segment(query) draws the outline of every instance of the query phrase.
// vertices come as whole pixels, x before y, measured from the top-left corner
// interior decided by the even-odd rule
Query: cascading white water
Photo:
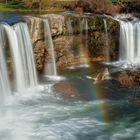
[[[48,61],[45,65],[45,74],[48,75],[53,76],[57,76],[57,70],[56,66],[55,55],[54,46],[51,34],[50,26],[48,18],[45,17],[43,20],[44,24],[45,41],[48,47],[48,50],[47,48],[49,55],[49,59],[50,57],[49,63]]]
[[[66,25],[68,30],[69,36],[71,35],[72,37],[73,33],[72,21],[70,17],[68,17],[68,19],[66,21]]]
[[[0,94],[0,102],[3,102],[7,97],[7,96],[11,95],[11,91],[9,81],[8,74],[7,70],[6,63],[3,50],[4,44],[4,33],[3,28],[4,27],[0,26],[0,91],[1,89]]]
[[[88,28],[89,30],[88,21],[86,17],[84,18],[83,19],[83,24],[82,22],[83,26],[83,29],[85,33],[85,38],[86,40],[85,44],[86,48],[88,44],[87,45],[88,33]]]
[[[88,35],[88,30],[89,26],[88,28],[88,22],[87,18],[83,18],[85,19],[85,28],[86,38]]]
[[[23,70],[22,70],[24,74],[24,88],[31,87],[33,87],[37,85],[38,83],[36,71],[35,64],[34,56],[33,53],[31,40],[27,23],[20,22],[22,23],[18,23],[13,26],[14,30],[16,31],[18,42],[19,50],[21,55]]]
[[[140,20],[136,19],[136,20],[126,22],[122,21],[120,21],[120,55],[119,57],[120,61],[124,61],[129,64],[138,64],[139,66],[140,62]]]
[[[4,25],[5,30],[8,38],[9,44],[11,51],[14,63],[15,69],[15,74],[16,90],[19,91],[25,90],[27,88],[33,87],[37,85],[37,78],[36,74],[34,61],[33,56],[32,47],[30,38],[28,28],[26,23],[18,23],[12,27],[8,25]]]
[[[110,56],[109,58],[110,52],[109,42],[108,31],[107,23],[106,19],[103,19],[105,32],[105,46],[106,46],[105,50],[106,52],[105,53],[106,57],[106,61],[110,62],[108,61],[110,61]]]
[[[19,89],[21,88],[22,90],[23,86],[24,78],[22,72],[22,65],[20,57],[20,55],[18,47],[17,36],[15,32],[12,28],[12,27],[8,25],[4,25],[4,26],[7,36],[10,48],[11,48],[12,56],[14,60],[15,76],[16,87],[17,91],[19,87]]]
[[[78,17],[79,24],[80,30],[81,42],[80,51],[79,49],[80,62],[80,66],[78,67],[89,67],[87,60],[88,53],[87,46],[88,31],[88,23],[86,18],[84,17],[85,18]],[[85,36],[83,36],[83,31],[85,31]]]
[[[66,25],[68,32],[69,37],[69,41],[70,43],[69,44],[73,45],[74,41],[74,32],[72,24],[72,20],[71,17],[68,17],[66,21]]]

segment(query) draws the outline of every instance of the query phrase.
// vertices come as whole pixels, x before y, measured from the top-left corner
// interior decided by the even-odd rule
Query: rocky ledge
[[[136,85],[140,85],[140,69],[135,69],[137,70],[126,70],[117,75],[116,81],[117,80],[119,82],[120,86],[124,87],[128,87]]]
[[[106,55],[105,53],[109,46],[110,50],[110,56],[111,60],[115,60],[118,58],[119,34],[119,23],[108,17],[99,16],[99,15],[88,16],[84,16],[72,14],[68,15],[52,14],[45,15],[45,16],[49,17],[51,33],[54,44],[54,48],[56,56],[56,62],[59,69],[65,68],[74,64],[80,63],[79,55],[81,46],[87,46],[88,51],[88,55],[92,58],[96,58],[95,59],[99,57],[103,60],[105,59]],[[32,42],[35,55],[36,65],[36,66],[39,71],[43,71],[45,63],[46,62],[48,61],[47,43],[44,42],[44,31],[43,16],[37,17],[27,16],[26,19],[29,26]],[[106,20],[108,37],[106,39],[105,22]],[[108,40],[108,45],[106,45],[106,40]]]

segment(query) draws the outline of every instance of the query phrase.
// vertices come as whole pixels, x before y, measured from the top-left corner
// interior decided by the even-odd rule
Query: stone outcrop
[[[78,64],[80,61],[80,48],[84,46],[88,47],[88,53],[90,57],[95,58],[100,58],[105,59],[105,54],[104,49],[105,51],[107,47],[105,41],[106,43],[105,32],[105,27],[103,19],[105,19],[107,24],[108,38],[109,45],[110,49],[110,56],[111,60],[117,60],[118,55],[119,37],[119,23],[110,18],[98,15],[84,16],[83,16],[76,14],[61,15],[53,14],[47,14],[49,15],[44,15],[49,18],[50,22],[51,34],[53,38],[54,44],[54,48],[56,56],[56,62],[58,67],[62,69],[63,68],[65,68],[74,64]],[[36,66],[39,71],[43,71],[44,65],[48,58],[47,46],[44,42],[44,26],[42,17],[35,17],[28,16],[26,19],[29,26],[33,47],[35,54]],[[67,24],[71,24],[72,31],[71,33],[69,28]],[[87,30],[88,31],[85,31],[86,27],[86,21],[88,25]],[[84,37],[84,35],[89,37],[88,38]],[[70,23],[68,23],[68,20],[70,20]]]
[[[102,56],[106,57],[106,51],[109,47],[109,57],[111,61],[119,59],[118,58],[119,40],[119,23],[111,18],[107,17],[97,16],[93,16],[95,17],[91,17],[88,19],[89,27],[89,31],[88,44],[89,52],[91,56],[92,57],[97,58],[98,56],[102,57]],[[106,36],[105,32],[105,28],[104,21],[102,20],[106,20],[107,25],[108,39]],[[108,40],[108,47],[106,44],[107,38]],[[105,57],[104,59],[106,59]]]
[[[79,97],[80,95],[79,91],[68,82],[66,81],[62,81],[58,83],[57,83],[53,86],[54,90],[58,92],[59,94],[60,92],[63,96],[70,97]]]
[[[42,71],[44,69],[45,61],[45,60],[47,56],[46,57],[47,53],[47,50],[45,45],[43,41],[40,40],[35,43],[34,51],[36,63],[36,66],[39,71]]]
[[[74,37],[68,36],[61,36],[59,37],[54,39],[54,43],[56,54],[56,58],[57,66],[60,68],[64,68],[70,65],[71,65],[71,64],[74,60],[74,55],[72,50],[71,49],[72,38]]]
[[[82,39],[80,35],[78,37],[78,35],[76,36],[61,36],[54,39],[54,43],[56,54],[56,58],[57,66],[61,69],[63,69],[70,66],[75,65],[80,63],[80,48],[82,44]]]
[[[92,82],[95,84],[108,79],[110,75],[108,68],[102,68],[104,69],[100,69],[100,71],[96,72],[94,75],[93,74],[91,79],[95,80]]]
[[[50,21],[51,32],[53,37],[65,34],[66,27],[65,22],[65,16],[61,15],[53,14],[48,14],[47,16],[49,17]]]
[[[126,70],[118,74],[116,80],[119,82],[120,86],[125,87],[129,87],[135,85],[140,85],[140,69],[135,69],[137,70]]]
[[[32,42],[33,44],[37,42],[39,40],[44,40],[44,26],[42,18],[30,16],[28,16],[27,15],[26,20],[28,24],[31,36]]]
[[[134,78],[131,76],[133,75],[131,75],[125,71],[121,73],[120,73],[117,78],[118,83],[119,81],[120,86],[125,87],[129,87],[133,85],[134,83]]]

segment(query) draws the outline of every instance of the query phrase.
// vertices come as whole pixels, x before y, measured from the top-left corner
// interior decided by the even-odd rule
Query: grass
[[[3,3],[0,3],[0,11],[15,11],[15,9],[7,7],[7,5]]]
[[[22,3],[14,3],[8,2],[7,4],[2,2],[0,2],[0,11],[6,11],[11,12],[18,11],[22,11],[20,12],[28,10]]]
[[[39,13],[43,14],[44,13],[45,14],[55,12],[60,12],[61,11],[60,8],[54,7],[56,8],[49,8],[38,10],[40,9],[31,9],[19,8],[21,7],[17,8],[7,6],[7,4],[0,2],[0,11],[9,12],[15,12],[26,13],[24,14],[28,13],[26,14],[31,13],[41,14]]]

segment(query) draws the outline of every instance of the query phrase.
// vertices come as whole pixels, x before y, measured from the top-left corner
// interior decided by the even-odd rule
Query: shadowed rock
[[[62,81],[54,85],[54,87],[55,91],[56,91],[61,94],[68,97],[78,97],[79,95],[79,93],[77,89],[72,86],[69,82],[65,81]]]

